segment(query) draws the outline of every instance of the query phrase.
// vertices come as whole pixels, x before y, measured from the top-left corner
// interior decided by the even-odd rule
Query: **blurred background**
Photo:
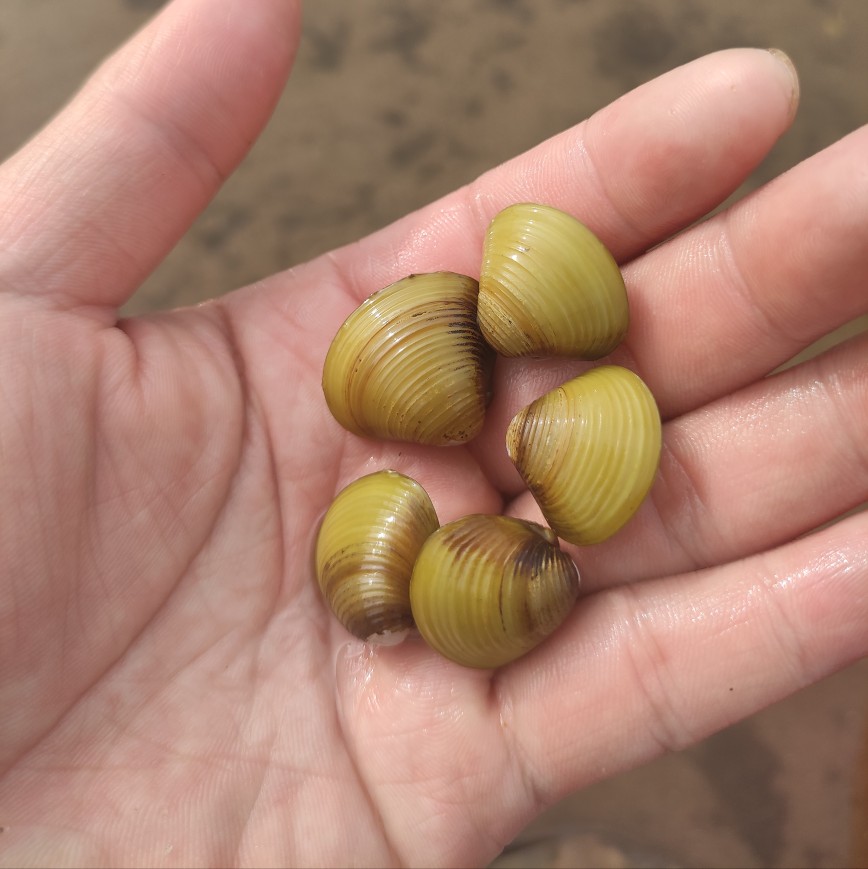
[[[469,181],[488,168],[581,120],[628,89],[676,65],[718,48],[746,45],[783,48],[794,60],[801,77],[801,107],[794,127],[736,196],[740,196],[868,121],[868,3],[863,0],[441,0],[309,0],[295,73],[268,129],[237,173],[126,309],[135,313],[200,301],[282,269],[357,238]],[[825,867],[868,866],[868,660],[863,662],[689,749],[585,790],[552,809],[521,835],[493,865],[500,866],[592,866]],[[163,5],[161,0],[0,0],[0,158],[17,149],[68,99],[88,72]],[[868,326],[864,317],[827,338],[821,347]]]

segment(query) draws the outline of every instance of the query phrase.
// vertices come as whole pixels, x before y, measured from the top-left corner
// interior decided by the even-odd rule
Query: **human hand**
[[[288,0],[225,0],[221,17],[206,0],[174,0],[153,24],[106,64],[62,115],[0,170],[0,339],[4,411],[0,421],[0,864],[468,864],[488,861],[537,812],[569,791],[695,741],[868,652],[868,513],[805,535],[868,497],[868,341],[864,336],[770,379],[766,374],[814,339],[867,309],[863,275],[868,264],[868,129],[860,130],[727,211],[655,247],[723,200],[757,164],[791,120],[796,85],[784,63],[766,51],[730,51],[701,59],[642,87],[579,126],[360,243],[193,310],[119,321],[118,308],[179,237],[254,139],[279,95],[297,36],[297,12]],[[478,273],[482,233],[494,212],[518,199],[550,202],[590,224],[623,263],[634,319],[627,342],[612,359],[636,369],[650,385],[666,418],[664,456],[652,495],[628,527],[606,544],[576,552],[587,595],[558,634],[526,658],[494,673],[459,669],[416,641],[373,650],[349,638],[325,609],[309,566],[317,521],[339,488],[368,471],[393,466],[423,483],[444,522],[473,511],[538,516],[502,449],[505,422],[519,406],[582,367],[566,362],[501,361],[486,431],[469,448],[437,449],[371,442],[347,434],[329,417],[320,388],[321,363],[336,328],[365,295],[414,270]]]

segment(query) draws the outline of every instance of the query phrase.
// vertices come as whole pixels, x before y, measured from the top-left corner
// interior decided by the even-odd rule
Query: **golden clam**
[[[473,278],[448,272],[411,275],[373,294],[342,324],[326,356],[322,384],[328,406],[340,425],[359,435],[442,446],[463,443],[474,437],[481,429],[488,400],[493,354],[480,335],[476,319],[478,284]]]
[[[617,264],[603,244],[588,228],[568,214],[547,205],[521,203],[507,207],[496,215],[489,226],[484,243],[478,309],[479,325],[487,342],[504,356],[567,356],[585,359],[597,359],[611,352],[622,340],[627,330],[629,317],[625,285]]]
[[[410,478],[391,469],[363,476],[340,491],[324,516],[318,535],[315,554],[315,571],[324,597],[338,619],[350,633],[362,639],[384,642],[400,640],[412,625],[409,595],[409,584],[414,563],[423,542],[440,526],[431,500],[421,485]]]
[[[538,645],[562,623],[573,607],[579,588],[578,571],[571,559],[559,549],[557,539],[549,529],[513,518],[489,515],[471,515],[447,524],[431,535],[423,546],[415,563],[410,586],[411,605],[417,628],[428,643],[445,657],[467,667],[494,668],[512,661]]]
[[[542,396],[520,411],[511,421],[506,438],[508,452],[551,527],[563,540],[584,545],[600,542],[618,531],[633,515],[651,487],[658,466],[661,448],[661,424],[658,409],[650,390],[636,374],[618,366],[601,366],[585,373]]]

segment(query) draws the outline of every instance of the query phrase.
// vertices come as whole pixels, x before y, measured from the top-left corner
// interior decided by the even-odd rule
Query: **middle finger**
[[[865,277],[868,250],[868,126],[805,161],[744,200],[629,263],[623,269],[631,306],[631,325],[625,342],[609,358],[636,371],[649,384],[664,418],[674,418],[763,377],[818,338],[868,311]],[[501,490],[515,495],[524,488],[503,447],[503,434],[512,416],[527,403],[579,373],[588,364],[567,360],[503,360],[499,361],[486,432],[499,448],[479,451],[480,462]]]

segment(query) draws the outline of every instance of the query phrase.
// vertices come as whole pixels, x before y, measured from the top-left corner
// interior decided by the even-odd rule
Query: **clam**
[[[350,484],[339,493],[324,516],[317,538],[315,553],[316,576],[325,599],[338,619],[350,633],[362,640],[390,642],[400,640],[413,625],[409,597],[409,584],[414,562],[423,543],[439,525],[432,502],[422,486],[411,478],[392,470],[385,470],[362,477]]]
[[[316,545],[315,570],[323,594],[337,618],[355,637],[382,642],[401,639],[413,625],[436,651],[463,666],[492,669],[513,661],[543,642],[566,618],[578,597],[579,575],[574,562],[559,547],[558,537],[578,545],[595,544],[615,534],[635,513],[654,481],[661,451],[661,421],[653,396],[637,374],[608,364],[578,376],[529,404],[512,419],[507,432],[507,451],[551,527],[502,516],[470,515],[441,527],[429,497],[415,480],[391,470],[368,475],[344,488],[323,518]],[[371,295],[340,327],[325,358],[322,385],[328,407],[341,426],[361,436],[445,446],[467,442],[482,429],[495,350],[506,356],[565,356],[595,360],[611,352],[625,336],[629,318],[626,289],[616,262],[596,235],[571,216],[549,206],[524,203],[505,208],[492,220],[485,238],[480,281],[450,272],[411,275]]]
[[[444,525],[424,542],[414,567],[410,587],[411,605],[417,628],[427,642],[442,655],[466,667],[493,668],[508,663],[537,646],[562,623],[571,610],[578,594],[579,576],[573,561],[560,549],[554,533],[539,525],[504,516],[471,515]]]
[[[411,275],[375,293],[349,316],[337,333],[325,359],[322,384],[328,406],[340,425],[354,433],[364,436],[442,446],[467,442],[481,430],[489,397],[489,384],[493,355],[479,332],[476,319],[478,284],[473,278],[449,272]]]
[[[602,242],[584,225],[568,214],[547,205],[520,203],[508,207],[497,214],[489,225],[484,243],[478,309],[479,326],[488,343],[504,356],[566,356],[584,359],[597,359],[611,352],[625,336],[629,318],[625,285],[617,264]]]
[[[507,451],[552,529],[565,541],[586,545],[600,542],[615,533],[632,517],[651,487],[659,462],[661,447],[661,424],[658,409],[650,391],[637,375],[620,366],[601,366],[582,374],[530,403],[512,419],[506,435]]]

